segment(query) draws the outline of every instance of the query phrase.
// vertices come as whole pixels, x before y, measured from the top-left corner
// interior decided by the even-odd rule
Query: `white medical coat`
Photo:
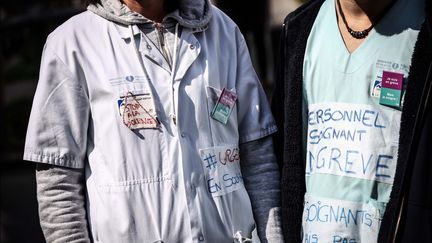
[[[270,112],[267,100],[253,69],[245,42],[238,28],[221,12],[213,7],[213,17],[206,29],[182,29],[178,50],[178,63],[174,69],[174,81],[171,80],[171,70],[162,55],[156,47],[143,42],[142,34],[137,27],[133,26],[139,52],[134,51],[131,28],[108,21],[88,11],[75,16],[56,29],[48,38],[43,53],[39,82],[35,96],[27,134],[24,159],[32,161],[75,168],[85,168],[87,195],[87,213],[91,234],[95,242],[232,242],[234,233],[241,231],[242,235],[250,237],[255,226],[249,197],[244,187],[239,166],[238,144],[265,137],[277,130]],[[118,105],[119,98],[129,92],[136,93],[153,92],[157,114],[161,124],[160,128],[132,130],[125,126]],[[210,114],[223,87],[237,93],[237,101],[226,125],[214,120]],[[150,78],[150,87],[139,61],[140,54]],[[173,112],[177,115],[176,125],[170,117]],[[208,155],[217,155],[210,160],[218,163],[210,164]]]

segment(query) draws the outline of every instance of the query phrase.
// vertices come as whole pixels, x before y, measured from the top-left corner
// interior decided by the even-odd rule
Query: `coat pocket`
[[[174,208],[175,196],[172,179],[167,176],[159,177],[129,181],[113,184],[100,186],[97,189],[97,198],[90,198],[90,208],[97,211],[97,215],[92,215],[90,210],[92,225],[92,232],[96,242],[102,242],[106,243],[113,242],[165,242],[173,237],[170,231],[170,225],[181,224],[181,217],[175,217],[179,214],[172,213],[170,209]]]

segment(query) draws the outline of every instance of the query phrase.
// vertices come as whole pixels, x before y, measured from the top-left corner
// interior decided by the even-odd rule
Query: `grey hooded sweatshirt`
[[[88,230],[89,226],[87,222],[92,220],[86,215],[85,194],[85,170],[52,165],[38,164],[36,175],[37,181],[37,191],[41,226],[47,242],[91,242],[92,237]],[[240,155],[242,159],[241,169],[247,191],[251,200],[254,217],[261,242],[283,242],[279,212],[279,173],[273,152],[272,141],[269,136],[257,140],[240,144]],[[178,23],[180,33],[182,28],[188,28],[198,32],[205,31],[212,16],[211,5],[207,0],[180,0],[177,9],[170,13],[164,18],[162,23],[156,23],[135,12],[131,11],[128,7],[119,1],[113,0],[103,0],[98,4],[88,6],[88,10],[108,20],[124,26],[136,25],[158,48],[168,62],[172,64],[173,58],[169,50],[173,49],[176,32],[176,24]],[[240,232],[232,237],[234,242],[250,242],[248,238],[243,237]]]

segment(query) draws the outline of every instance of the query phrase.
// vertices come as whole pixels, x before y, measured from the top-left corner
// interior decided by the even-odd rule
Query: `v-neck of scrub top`
[[[341,72],[348,74],[356,72],[363,64],[367,62],[373,57],[377,55],[383,39],[382,35],[377,34],[375,28],[372,28],[368,35],[358,47],[354,51],[350,53],[343,39],[342,34],[339,29],[339,26],[337,18],[338,15],[336,11],[336,1],[332,0],[331,14],[329,16],[330,20],[331,32],[328,34],[331,36],[335,36],[335,42],[336,48],[333,49],[336,60],[343,60],[341,63],[334,62],[335,69]],[[385,21],[388,16],[395,6],[388,10],[390,11],[387,15],[382,18],[378,25]],[[330,41],[333,39],[330,38],[325,41]]]
[[[304,88],[304,96],[308,104],[319,102],[341,102],[378,104],[378,100],[374,99],[370,99],[367,95],[358,93],[369,89],[370,83],[375,77],[378,70],[376,61],[384,57],[388,57],[397,63],[406,60],[405,53],[412,51],[414,44],[412,43],[407,44],[406,40],[411,34],[413,26],[417,27],[419,20],[424,19],[424,15],[420,14],[407,20],[400,16],[401,9],[410,12],[414,12],[423,7],[419,0],[411,3],[409,0],[397,0],[387,13],[371,31],[362,43],[351,53],[348,51],[339,29],[338,25],[335,0],[326,0],[322,6],[309,36],[305,56],[303,72]],[[406,48],[399,53],[387,53],[395,50],[395,46],[394,41],[389,48],[383,44],[394,38],[402,42],[399,44]],[[334,94],[334,90],[326,84],[332,79],[330,86],[339,86],[344,85],[346,93],[343,93],[339,89],[337,94]],[[313,79],[307,80],[317,75],[321,77],[317,79],[323,79],[322,75],[325,75],[325,81],[323,82]],[[385,32],[392,33],[393,29],[390,28],[401,28],[397,32],[390,35]],[[403,70],[404,76],[407,76],[409,69]],[[308,71],[312,70],[315,73],[305,73]],[[326,35],[329,38],[321,38]],[[320,60],[319,63],[312,60]],[[414,28],[414,32],[419,30]],[[347,90],[347,86],[352,87]],[[329,71],[324,73],[325,69]]]

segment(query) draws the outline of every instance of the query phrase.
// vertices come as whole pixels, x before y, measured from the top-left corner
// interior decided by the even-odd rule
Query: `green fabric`
[[[303,217],[303,239],[312,242],[315,238],[319,242],[372,242],[376,241],[381,219],[384,213],[386,204],[389,200],[396,168],[400,124],[401,108],[403,104],[403,97],[414,47],[420,27],[424,19],[424,4],[422,0],[398,0],[372,30],[359,47],[349,54],[338,28],[335,0],[326,0],[322,6],[309,36],[306,49],[303,70],[305,106],[306,156],[306,186],[305,207]],[[396,83],[402,85],[402,90],[381,88],[390,84],[382,79],[384,71],[399,78]]]
[[[423,1],[399,0],[369,34],[362,44],[352,53],[348,52],[338,28],[337,23],[334,0],[328,0],[322,6],[309,37],[306,50],[303,73],[304,77],[304,89],[306,104],[337,103],[365,104],[396,112],[399,112],[393,108],[379,105],[379,97],[371,97],[371,86],[373,82],[381,77],[383,70],[403,73],[406,79],[408,74],[411,58],[419,28],[424,18],[423,9]],[[387,202],[391,187],[382,183],[375,184],[369,181],[346,178],[338,179],[334,175],[324,179],[325,175],[321,175],[313,179],[308,179],[307,188],[308,193],[326,196],[323,191],[316,191],[309,181],[323,182],[324,184],[333,185],[335,181],[343,184],[337,195],[331,192],[327,195],[335,198],[358,199],[353,201],[367,201],[367,197],[378,198],[383,202]],[[370,187],[378,187],[383,195],[374,196]],[[356,190],[343,190],[343,188],[350,188],[352,183],[356,184]],[[409,12],[402,15],[403,10]]]

